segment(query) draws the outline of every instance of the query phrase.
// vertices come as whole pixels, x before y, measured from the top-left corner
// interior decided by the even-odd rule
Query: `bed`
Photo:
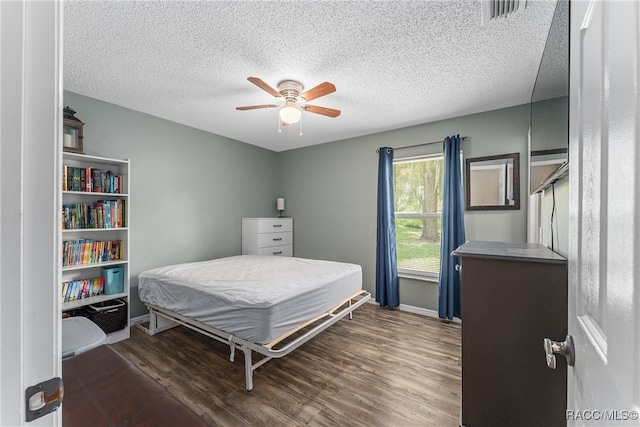
[[[362,271],[359,265],[339,262],[301,258],[253,255],[241,255],[205,261],[180,264],[152,269],[139,274],[138,294],[149,310],[150,320],[146,332],[153,335],[180,324],[229,345],[230,361],[234,361],[236,348],[242,350],[245,356],[245,385],[249,392],[253,387],[253,371],[271,359],[284,356],[346,316],[352,317],[352,312],[371,298],[370,294],[362,289]],[[254,351],[264,356],[254,364],[251,356]]]

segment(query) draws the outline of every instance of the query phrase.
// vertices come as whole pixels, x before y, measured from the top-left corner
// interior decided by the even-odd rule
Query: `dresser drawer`
[[[277,233],[263,233],[257,235],[257,248],[276,246],[287,245],[291,245],[293,242],[293,232],[279,232]]]
[[[257,254],[274,255],[293,256],[293,218],[242,218],[242,254]]]
[[[256,220],[257,233],[265,233],[288,232],[293,232],[293,221],[289,218],[272,218]]]
[[[293,245],[284,245],[282,246],[276,246],[261,248],[258,249],[257,252],[258,255],[263,255],[286,256],[293,256]]]

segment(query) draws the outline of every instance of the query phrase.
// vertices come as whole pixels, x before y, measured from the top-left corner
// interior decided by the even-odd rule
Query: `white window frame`
[[[399,277],[407,278],[426,281],[435,282],[439,282],[439,270],[437,273],[420,270],[398,267],[397,269]],[[397,163],[403,163],[442,158],[444,162],[444,152],[433,153],[433,154],[399,158],[393,160],[393,166]],[[395,209],[395,199],[394,201],[394,211],[395,219],[410,218],[441,218],[441,213],[409,213],[397,212]]]

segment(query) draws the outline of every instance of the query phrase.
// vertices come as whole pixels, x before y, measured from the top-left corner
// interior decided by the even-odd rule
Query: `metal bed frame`
[[[245,369],[245,382],[247,391],[251,391],[253,387],[253,371],[272,359],[285,356],[341,319],[348,315],[351,320],[354,310],[364,304],[371,298],[371,294],[364,289],[355,293],[326,312],[314,318],[307,321],[266,344],[259,344],[248,341],[229,333],[194,319],[152,304],[145,303],[149,310],[150,319],[148,328],[138,324],[140,328],[150,335],[154,335],[177,326],[181,325],[221,342],[230,345],[230,361],[234,362],[236,348],[244,351]],[[287,338],[308,327],[310,329],[280,347],[276,348],[277,345]],[[253,364],[252,355],[253,351],[265,356]],[[309,326],[325,318],[321,323],[311,327]]]

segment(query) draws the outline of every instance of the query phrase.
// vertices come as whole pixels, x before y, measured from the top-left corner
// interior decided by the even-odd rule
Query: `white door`
[[[61,425],[60,410],[27,423],[25,392],[27,388],[61,375],[60,314],[58,308],[58,292],[60,280],[60,197],[60,147],[62,99],[61,69],[61,2],[20,0],[8,2],[0,1],[0,37],[1,49],[0,72],[0,271],[0,426],[32,425]],[[41,396],[48,400],[55,393],[49,392]],[[33,408],[41,406],[34,401]]]
[[[640,138],[639,76],[640,2],[616,1],[571,1],[570,99],[569,322],[569,332],[574,338],[576,354],[574,367],[568,371],[568,405],[567,416],[569,425],[639,425],[640,395]]]

